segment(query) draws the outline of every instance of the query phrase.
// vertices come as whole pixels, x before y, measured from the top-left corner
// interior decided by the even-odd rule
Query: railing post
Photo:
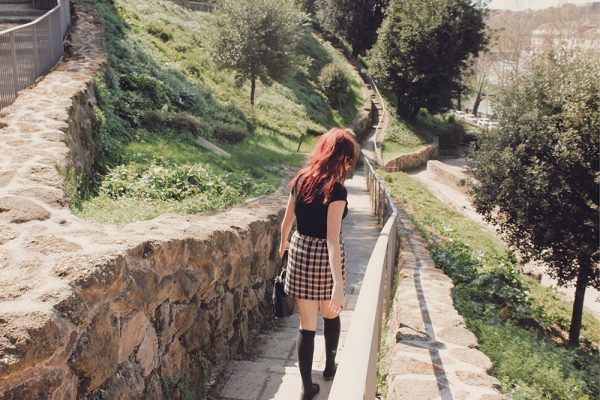
[[[17,59],[15,39],[15,31],[12,31],[9,33],[12,53],[12,60],[11,64],[13,75],[14,90],[15,94],[19,91],[18,71],[17,64]]]
[[[35,66],[36,74],[38,77],[41,73],[41,70],[39,56],[39,49],[37,39],[37,24],[33,24],[33,44],[35,56]]]

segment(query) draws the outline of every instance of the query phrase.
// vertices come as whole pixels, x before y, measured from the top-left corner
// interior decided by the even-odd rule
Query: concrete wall
[[[199,397],[211,365],[228,359],[246,346],[251,331],[260,327],[269,313],[268,292],[278,266],[276,249],[286,193],[278,193],[251,204],[212,215],[163,215],[153,220],[118,226],[82,220],[70,212],[63,175],[85,175],[93,161],[91,115],[94,102],[94,78],[106,69],[102,18],[90,5],[76,5],[70,54],[55,70],[34,86],[23,91],[14,103],[2,111],[0,127],[0,399],[75,399],[97,395],[112,399],[167,398],[166,390],[194,393]]]

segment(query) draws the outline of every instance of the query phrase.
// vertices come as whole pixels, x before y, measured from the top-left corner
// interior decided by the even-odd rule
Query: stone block
[[[146,330],[150,328],[150,321],[144,313],[143,311],[135,311],[120,320],[120,338],[118,356],[118,363],[120,364],[127,360],[134,350],[141,342],[145,335]]]
[[[105,381],[116,373],[118,365],[120,341],[119,322],[117,317],[111,313],[109,305],[105,304],[98,311],[96,315],[84,333],[80,336],[75,348],[69,360],[69,365],[80,377],[80,383],[79,392],[88,392],[99,388]]]
[[[146,330],[143,338],[138,348],[136,355],[136,359],[141,369],[142,376],[147,377],[154,369],[158,364],[159,355],[158,352],[158,340],[154,327],[150,326]]]
[[[103,389],[110,399],[125,399],[130,400],[143,399],[144,397],[145,384],[141,372],[141,368],[133,362],[129,361],[121,366],[116,374],[111,377],[104,386]]]
[[[67,343],[69,336],[68,330],[51,313],[37,312],[31,312],[26,314],[20,313],[0,313],[0,377],[13,373],[38,364],[52,356],[58,347]]]
[[[22,223],[37,220],[43,221],[50,218],[50,212],[43,207],[27,199],[19,197],[5,197],[0,199],[0,218],[12,223]]]

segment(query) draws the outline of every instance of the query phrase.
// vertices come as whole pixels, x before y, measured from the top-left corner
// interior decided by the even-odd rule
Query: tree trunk
[[[475,99],[475,102],[474,102],[472,114],[476,116],[478,116],[478,108],[481,102],[482,98],[480,93],[478,93]]]
[[[460,91],[459,91],[457,99],[457,110],[461,110],[462,112],[462,96]]]
[[[398,99],[397,112],[399,116],[406,120],[410,121],[414,121],[419,109],[412,104],[411,104],[409,100],[402,99]]]
[[[254,106],[255,93],[256,85],[256,79],[254,76],[251,80],[251,105]]]
[[[486,80],[487,80],[485,75],[479,80],[477,89],[476,96],[473,107],[473,112],[472,112],[476,117],[478,114],[478,108],[482,100],[482,95]]]
[[[585,292],[588,281],[588,266],[583,264],[580,268],[577,279],[575,297],[569,334],[569,344],[575,347],[579,347],[579,339],[581,327],[584,299]]]

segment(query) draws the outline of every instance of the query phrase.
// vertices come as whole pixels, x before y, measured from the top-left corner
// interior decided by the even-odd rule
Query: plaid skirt
[[[300,234],[296,231],[292,236],[289,248],[287,270],[284,289],[287,295],[300,299],[317,300],[330,300],[333,287],[333,278],[330,267],[326,239],[317,238]],[[346,259],[343,240],[340,234],[341,259],[343,283],[345,292],[346,282]]]

